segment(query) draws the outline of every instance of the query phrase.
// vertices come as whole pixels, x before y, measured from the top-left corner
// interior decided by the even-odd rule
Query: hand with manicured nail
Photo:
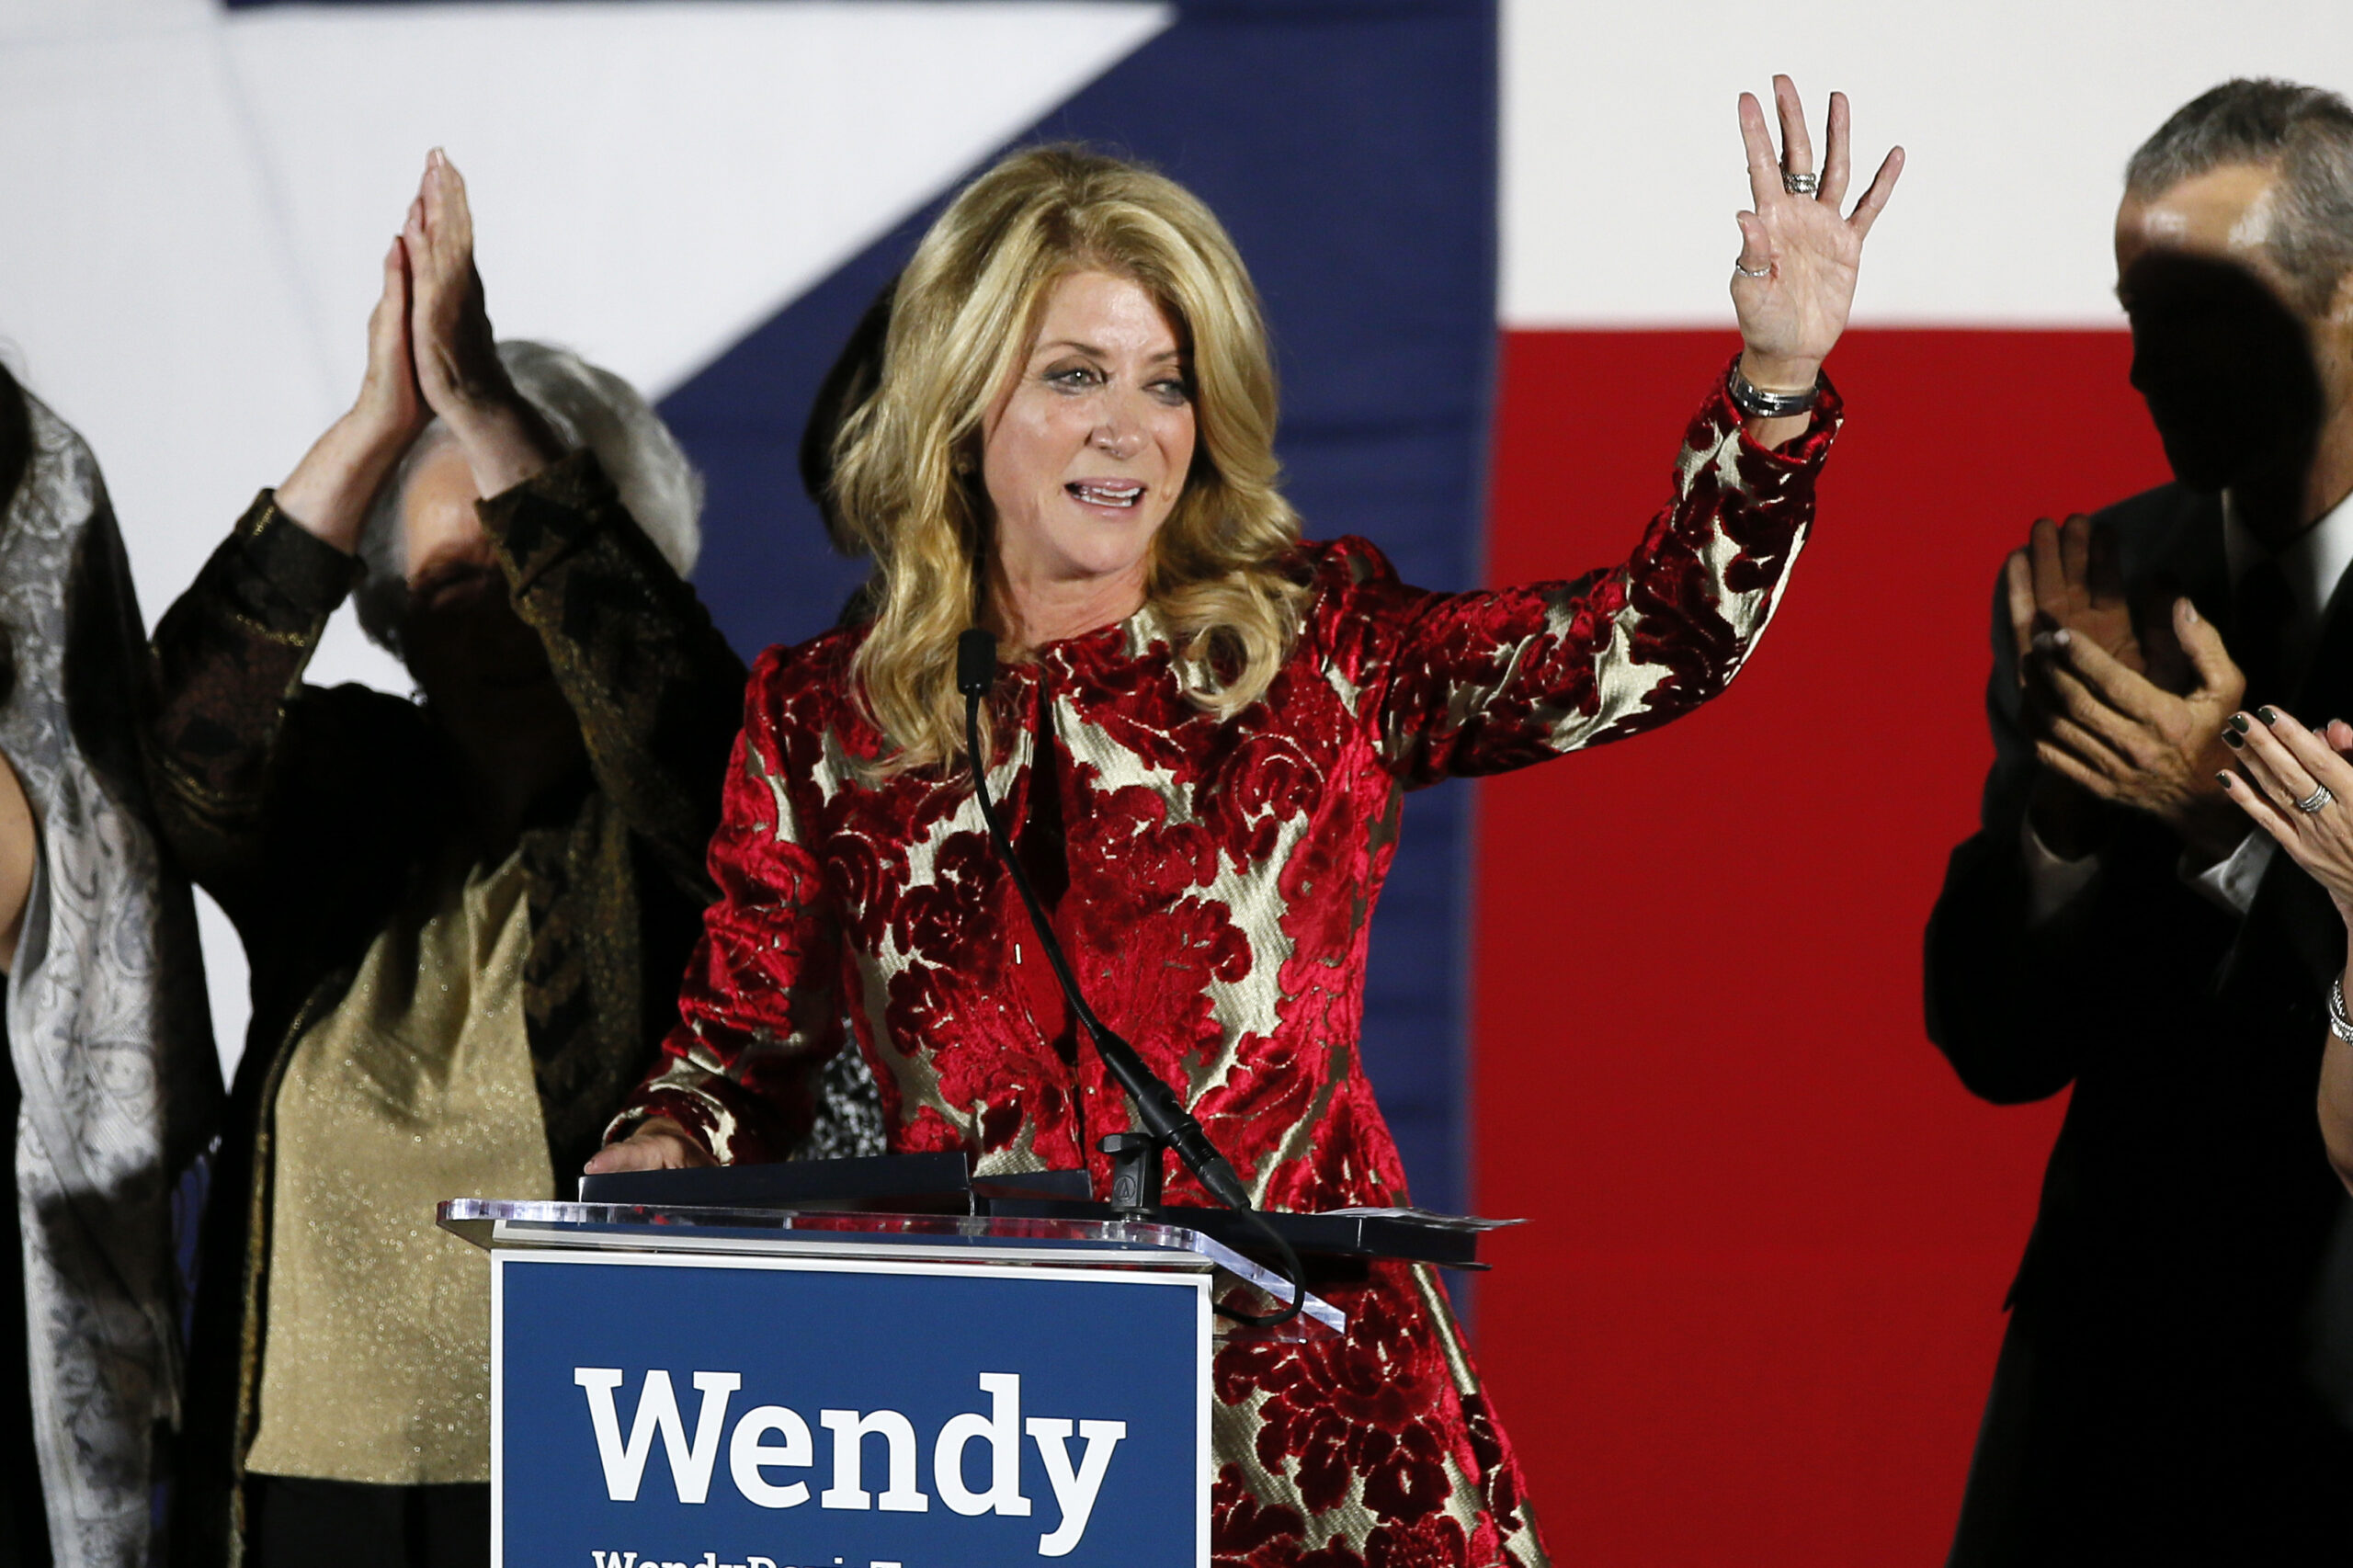
[[[2353,934],[2353,725],[2333,720],[2316,734],[2288,714],[2268,707],[2230,716],[2224,732],[2236,766],[2220,775],[2228,798],[2327,890]],[[2300,803],[2322,802],[2307,812]]]
[[[2239,767],[2222,776],[2229,798],[2327,891],[2347,932],[2347,966],[2353,969],[2353,725],[2335,719],[2315,734],[2290,715],[2267,708],[2233,715],[2227,728]],[[2332,1032],[2325,1038],[2317,1099],[2320,1127],[2332,1162],[2347,1188],[2353,1188],[2353,1049]]]

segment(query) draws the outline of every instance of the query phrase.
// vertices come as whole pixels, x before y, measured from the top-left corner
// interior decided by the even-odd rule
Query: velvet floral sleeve
[[[1334,544],[1324,570],[1346,572],[1347,583],[1323,599],[1328,671],[1355,699],[1392,771],[1411,785],[1506,770],[1659,726],[1723,691],[1769,622],[1813,514],[1815,477],[1841,421],[1839,398],[1826,384],[1809,429],[1783,448],[1767,450],[1749,439],[1721,383],[1690,424],[1674,470],[1674,495],[1624,563],[1574,580],[1447,596],[1404,587],[1372,547],[1351,540]]]
[[[681,985],[678,1024],[665,1040],[652,1071],[607,1133],[608,1141],[623,1136],[646,1116],[668,1116],[727,1164],[784,1159],[814,1119],[816,1074],[841,1045],[840,921],[819,865],[801,837],[784,752],[786,730],[779,695],[782,653],[773,649],[756,664],[749,683],[744,731],[736,742],[723,789],[721,823],[708,852],[709,872],[718,890]]]

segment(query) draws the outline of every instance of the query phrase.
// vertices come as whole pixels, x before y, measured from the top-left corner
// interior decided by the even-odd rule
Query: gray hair
[[[703,481],[666,426],[639,392],[622,379],[562,348],[527,340],[500,341],[496,352],[518,392],[540,413],[563,444],[593,450],[640,529],[681,578],[689,574],[699,552]],[[366,574],[353,601],[361,626],[370,640],[397,656],[403,653],[398,631],[408,604],[402,501],[417,469],[452,437],[438,420],[426,425],[371,502],[358,548]]]
[[[2327,313],[2345,273],[2353,269],[2353,107],[2335,92],[2272,78],[2234,78],[2209,90],[2178,109],[2132,154],[2126,170],[2127,195],[2145,199],[2219,167],[2234,165],[2265,165],[2278,169],[2276,223],[2263,244],[2292,290],[2293,302],[2312,316]]]

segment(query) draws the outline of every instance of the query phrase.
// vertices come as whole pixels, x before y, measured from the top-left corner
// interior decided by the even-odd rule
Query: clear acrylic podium
[[[440,1224],[491,1252],[494,1568],[957,1568],[1035,1562],[1199,1568],[1209,1563],[1210,1369],[1217,1295],[1245,1282],[1253,1312],[1290,1294],[1288,1282],[1199,1230],[1146,1221],[459,1199],[439,1206]],[[1346,1332],[1344,1314],[1310,1293],[1298,1320],[1270,1334],[1319,1337]]]

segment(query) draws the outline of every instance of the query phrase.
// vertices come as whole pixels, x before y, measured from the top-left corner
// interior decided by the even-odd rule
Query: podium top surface
[[[1244,1213],[1215,1207],[1170,1206],[1120,1211],[1095,1199],[1088,1173],[1076,1169],[975,1174],[963,1153],[942,1152],[594,1174],[581,1178],[577,1199],[584,1203],[681,1209],[827,1210],[1103,1221],[1123,1219],[1197,1231],[1255,1256],[1269,1228],[1305,1258],[1426,1263],[1456,1269],[1483,1270],[1478,1253],[1483,1233],[1519,1222],[1395,1208],[1347,1208],[1317,1212],[1264,1210]]]
[[[443,1201],[437,1210],[439,1226],[486,1250],[530,1248],[813,1257],[876,1261],[1112,1267],[1231,1274],[1279,1300],[1290,1299],[1290,1283],[1211,1236],[1188,1228],[1148,1221],[1034,1217],[894,1214],[861,1211],[670,1207],[635,1204],[460,1199]],[[1347,1319],[1338,1309],[1309,1291],[1301,1313],[1336,1333],[1346,1333]]]

